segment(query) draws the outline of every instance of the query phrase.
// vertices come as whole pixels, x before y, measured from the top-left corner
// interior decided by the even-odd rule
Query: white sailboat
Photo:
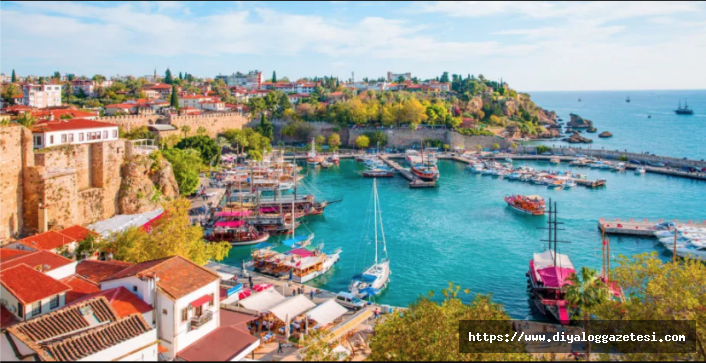
[[[316,165],[320,164],[321,160],[317,152],[316,153],[315,140],[316,139],[312,138],[311,149],[307,156],[306,160],[308,164],[315,165]]]
[[[348,288],[351,293],[360,298],[364,298],[377,295],[386,287],[389,281],[390,270],[385,241],[384,230],[376,185],[376,178],[373,181],[373,209],[375,236],[374,242],[375,244],[375,257],[374,264],[368,268],[362,274],[354,275]],[[383,258],[379,260],[378,247],[379,242],[378,237],[378,221],[379,221],[382,246]]]

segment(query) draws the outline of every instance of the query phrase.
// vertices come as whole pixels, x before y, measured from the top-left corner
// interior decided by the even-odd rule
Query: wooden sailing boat
[[[389,281],[390,272],[389,261],[386,248],[386,243],[379,200],[376,185],[376,179],[373,179],[373,186],[372,201],[373,203],[374,231],[375,257],[374,264],[362,273],[352,277],[349,287],[349,291],[354,295],[360,298],[364,298],[379,295],[382,289],[386,287]],[[379,259],[378,246],[380,242],[378,238],[378,223],[379,221],[383,258]]]

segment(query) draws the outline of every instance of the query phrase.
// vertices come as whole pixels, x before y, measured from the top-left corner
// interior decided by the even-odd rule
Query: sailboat
[[[688,104],[686,98],[685,100],[685,104],[683,108],[682,109],[681,102],[680,100],[679,102],[679,106],[674,112],[678,115],[693,115],[694,111],[691,109],[689,109]]]
[[[305,235],[296,235],[295,233],[297,225],[296,220],[296,209],[295,205],[296,195],[296,175],[293,175],[294,184],[295,192],[294,198],[292,198],[291,215],[291,238],[286,239],[281,243],[284,245],[291,248],[298,248],[306,246],[310,244],[314,238],[314,234],[312,233]]]
[[[425,152],[423,142],[422,144],[421,162],[417,164],[411,166],[411,171],[414,176],[423,181],[428,182],[433,181],[437,181],[440,177],[438,169],[435,163],[427,157],[425,161],[424,154]]]
[[[376,184],[376,179],[373,179],[373,191],[372,195],[375,236],[374,242],[375,246],[375,257],[374,264],[365,270],[360,274],[354,275],[349,286],[349,291],[357,297],[364,298],[379,295],[382,289],[386,287],[389,281],[390,272],[389,261],[386,248],[386,244],[379,200]],[[379,242],[378,235],[378,223],[379,221],[380,233],[382,242],[384,258],[379,259],[378,246]]]
[[[311,149],[307,155],[307,156],[306,160],[308,164],[317,165],[321,162],[320,158],[316,151],[315,144],[315,140],[316,139],[312,138]]]
[[[626,103],[630,103],[630,98],[629,95],[626,99]]]

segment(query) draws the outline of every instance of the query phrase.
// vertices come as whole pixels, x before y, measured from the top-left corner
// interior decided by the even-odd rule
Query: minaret
[[[154,77],[156,80],[157,76],[157,71],[155,67],[154,73]]]

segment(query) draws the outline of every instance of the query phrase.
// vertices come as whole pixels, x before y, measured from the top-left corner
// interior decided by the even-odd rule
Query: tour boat
[[[205,238],[210,241],[225,241],[234,246],[238,246],[251,245],[266,241],[270,235],[266,232],[260,232],[254,227],[246,223],[242,220],[232,220],[228,221],[219,221],[215,223],[213,229],[206,234]]]
[[[335,165],[339,165],[340,159],[338,154],[336,153],[334,153],[331,157],[331,163],[332,161]]]
[[[411,173],[418,178],[423,181],[435,181],[439,179],[439,173],[437,167],[430,163],[429,164],[417,165],[411,167]]]
[[[570,321],[570,305],[565,298],[566,291],[565,287],[569,282],[568,278],[576,272],[568,256],[564,254],[557,253],[557,246],[558,240],[556,234],[557,229],[556,210],[552,210],[550,200],[550,208],[548,212],[549,248],[541,253],[535,253],[529,263],[529,271],[525,274],[528,278],[528,289],[532,301],[540,312],[545,315],[549,314],[559,321],[563,325],[568,325]]]
[[[551,189],[562,189],[564,186],[564,182],[561,180],[553,180],[549,183],[548,184],[548,188]]]
[[[514,195],[510,196],[506,196],[504,199],[509,206],[514,209],[520,212],[533,215],[543,215],[545,212],[545,203],[543,198],[537,195],[526,196],[518,195]]]
[[[407,163],[411,166],[413,166],[420,163],[422,158],[421,157],[419,152],[415,150],[406,150],[405,155],[405,159]]]
[[[317,154],[315,146],[315,139],[312,138],[311,149],[307,155],[306,160],[308,164],[314,165],[318,165],[321,161],[320,156]]]
[[[372,204],[373,202],[374,234],[374,241],[375,249],[374,262],[372,266],[366,269],[360,274],[354,275],[349,286],[349,291],[357,297],[362,298],[371,297],[380,294],[381,290],[387,286],[391,272],[389,264],[390,262],[387,253],[381,210],[376,185],[376,180],[374,179],[373,183]],[[382,251],[385,257],[379,260],[378,251],[378,245],[382,242]],[[378,240],[378,225],[379,223],[381,241]]]
[[[694,111],[688,107],[687,101],[685,99],[685,104],[683,108],[681,105],[681,101],[679,101],[679,106],[674,112],[678,115],[693,115]]]

